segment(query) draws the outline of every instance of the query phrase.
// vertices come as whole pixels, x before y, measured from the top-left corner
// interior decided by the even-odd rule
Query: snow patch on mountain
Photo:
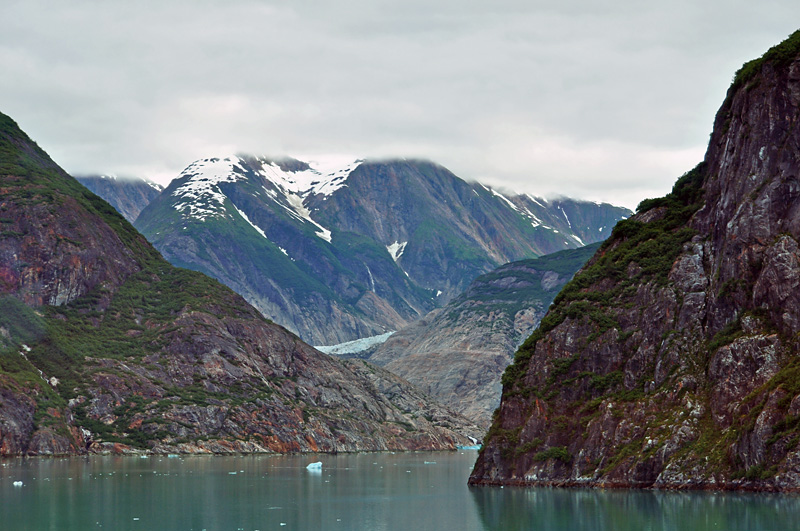
[[[531,194],[526,194],[527,198],[538,205],[543,208],[548,208],[538,199],[540,199],[546,203],[547,203],[547,200],[542,198],[538,198],[530,195]]]
[[[571,223],[566,213],[562,207],[560,206],[557,208],[560,210],[567,222],[569,227],[572,228]]]
[[[406,246],[408,242],[401,242],[395,241],[394,243],[386,247],[388,252],[389,252],[395,262],[399,259],[402,255]]]
[[[489,189],[493,195],[499,198],[504,201],[514,210],[519,212],[519,208],[510,200],[502,194],[492,189]]]
[[[288,194],[285,196],[297,215],[302,219],[311,223],[320,230],[314,233],[322,239],[330,243],[332,238],[331,231],[327,229],[312,219],[310,215],[310,211],[304,206],[302,198],[300,196],[292,194]]]
[[[174,210],[203,222],[210,217],[219,217],[225,214],[224,202],[226,197],[218,188],[219,183],[233,183],[241,180],[241,176],[236,170],[243,172],[240,159],[234,155],[229,157],[204,159],[193,162],[181,173],[178,179],[186,178],[186,181],[173,191],[172,195],[183,200],[173,205]]]
[[[243,219],[255,229],[260,235],[266,239],[268,239],[264,231],[259,227],[252,222],[244,212],[234,205],[234,209],[235,209]]]
[[[335,162],[321,163],[312,161],[308,163],[309,169],[295,172],[283,170],[277,163],[270,161],[263,161],[260,173],[286,193],[297,195],[304,199],[309,196],[321,194],[327,197],[337,190],[343,187],[351,172],[361,164],[363,160],[355,160],[343,164],[339,161]]]

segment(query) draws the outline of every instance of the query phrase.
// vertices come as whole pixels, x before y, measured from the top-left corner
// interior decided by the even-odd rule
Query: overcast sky
[[[241,152],[275,156],[425,157],[445,166],[461,177],[516,191],[545,195],[558,194],[634,207],[643,198],[666,194],[676,179],[703,158],[714,115],[737,68],[800,28],[800,4],[797,0],[644,2],[638,1],[439,0],[278,1],[71,1],[0,0],[0,107],[69,172],[130,174],[166,182],[195,159]]]

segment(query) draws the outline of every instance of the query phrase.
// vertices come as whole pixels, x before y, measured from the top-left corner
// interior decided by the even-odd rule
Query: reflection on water
[[[775,530],[794,529],[800,526],[800,497],[792,495],[737,493],[603,490],[584,489],[471,487],[470,491],[480,514],[485,529],[586,530],[743,530]]]
[[[109,529],[164,530],[343,529],[481,529],[481,524],[465,483],[477,452],[461,452],[287,456],[192,457],[103,457],[56,459],[7,460],[0,463],[0,529]],[[308,463],[322,461],[321,470],[307,470]],[[13,481],[23,481],[23,487],[14,487]]]
[[[104,457],[0,461],[0,528],[18,530],[82,530],[87,529],[176,530],[357,529],[386,530],[430,529],[653,530],[680,529],[719,530],[792,529],[800,519],[800,497],[771,495],[499,488],[493,487],[467,488],[466,481],[477,454],[474,450],[459,452],[296,456],[184,457]],[[322,470],[308,471],[306,465],[321,460]]]

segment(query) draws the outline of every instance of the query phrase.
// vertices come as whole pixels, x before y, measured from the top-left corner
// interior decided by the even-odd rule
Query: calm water
[[[577,530],[717,530],[800,529],[800,497],[771,495],[495,488],[468,488],[465,483],[477,453],[470,451],[442,453],[363,454],[330,456],[162,457],[104,457],[0,461],[0,530],[79,530],[103,528],[118,530],[208,530],[331,529],[408,530],[413,529],[458,530],[506,529]],[[320,473],[309,472],[304,466],[317,459],[324,463]]]

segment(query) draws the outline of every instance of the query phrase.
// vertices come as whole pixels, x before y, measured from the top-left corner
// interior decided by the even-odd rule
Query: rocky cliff
[[[467,183],[439,165],[423,161],[355,161],[332,167],[315,166],[294,159],[274,160],[261,157],[236,156],[197,160],[139,215],[135,225],[173,264],[202,271],[236,290],[268,317],[316,345],[331,345],[397,330],[460,294],[475,277],[505,263],[605,239],[616,221],[630,214],[626,209],[567,199],[551,202],[526,196],[508,196],[475,183]]]
[[[143,209],[163,190],[162,186],[149,180],[129,177],[120,177],[112,175],[89,175],[75,177],[78,181],[110,204],[132,224]]]
[[[599,243],[577,249],[561,251],[535,259],[511,262],[475,279],[465,292],[444,307],[436,310],[394,334],[369,357],[369,361],[383,366],[406,379],[443,403],[486,428],[490,426],[492,413],[500,403],[502,373],[511,362],[515,351],[536,327],[558,292],[599,247]]]
[[[267,321],[238,295],[204,275],[170,266],[116,211],[61,170],[8,117],[0,114],[0,415],[0,455],[47,455],[110,451],[197,452],[267,452],[444,449],[467,443],[478,430],[465,420],[435,404],[404,381],[377,369],[346,365],[313,349],[284,329]]]
[[[472,484],[540,484],[676,488],[724,488],[796,491],[800,486],[800,344],[800,250],[800,35],[799,31],[739,71],[716,118],[705,161],[679,180],[667,198],[643,201],[634,217],[615,226],[612,236],[558,296],[540,326],[517,352],[514,364],[505,372],[502,402],[470,480]]]

